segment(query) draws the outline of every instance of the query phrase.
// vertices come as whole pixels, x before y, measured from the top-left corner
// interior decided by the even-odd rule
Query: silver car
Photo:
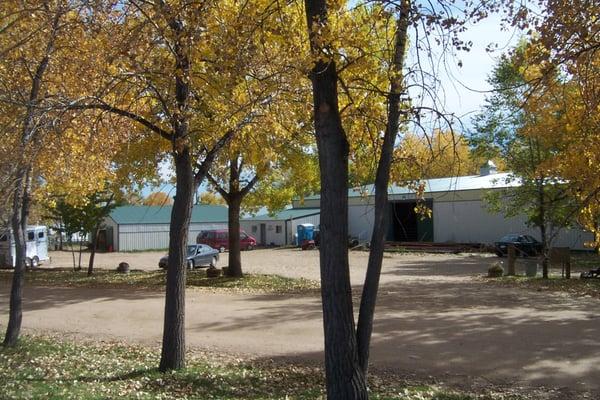
[[[209,246],[202,244],[187,245],[187,268],[191,269],[202,266],[216,267],[219,257],[219,251]],[[159,264],[159,268],[166,269],[168,264],[168,254],[160,259]]]

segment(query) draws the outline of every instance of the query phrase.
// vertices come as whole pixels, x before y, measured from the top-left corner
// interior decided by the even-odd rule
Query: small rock
[[[121,273],[125,273],[125,274],[129,273],[130,268],[129,264],[125,262],[120,262],[116,270],[117,272]]]

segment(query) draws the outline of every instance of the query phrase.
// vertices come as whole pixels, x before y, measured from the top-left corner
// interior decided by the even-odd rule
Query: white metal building
[[[280,246],[294,244],[294,235],[299,224],[310,223],[318,227],[320,222],[320,211],[317,204],[317,208],[302,208],[300,207],[284,210],[274,215],[265,214],[250,218],[246,218],[241,221],[241,227],[247,233],[256,238],[258,245],[271,245]]]
[[[104,222],[104,227],[107,244],[115,251],[131,251],[157,249],[168,249],[170,221],[172,206],[124,206],[114,209]],[[197,234],[202,230],[217,229],[227,229],[228,211],[226,207],[217,205],[197,205],[193,207],[188,239],[189,244],[195,243]]]
[[[539,230],[526,226],[526,216],[507,218],[502,214],[492,212],[488,209],[484,196],[486,192],[505,188],[518,186],[518,182],[508,179],[509,173],[496,173],[495,169],[486,165],[478,175],[425,180],[425,200],[432,213],[432,218],[420,219],[415,212],[416,198],[414,192],[405,187],[392,186],[389,190],[389,196],[387,241],[420,241],[442,243],[492,243],[508,233],[520,233],[532,235],[539,240]],[[374,187],[370,185],[360,189],[349,189],[349,234],[367,242],[372,232],[374,213]],[[553,243],[554,246],[567,246],[573,249],[586,249],[584,243],[592,240],[594,235],[581,229],[562,230]],[[302,207],[319,207],[319,195],[303,199]],[[293,206],[300,206],[299,201],[295,201]]]

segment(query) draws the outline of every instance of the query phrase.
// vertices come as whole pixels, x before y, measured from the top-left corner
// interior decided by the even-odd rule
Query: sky
[[[500,16],[493,16],[475,25],[471,25],[467,31],[460,37],[467,41],[472,41],[473,45],[470,52],[461,52],[447,62],[448,67],[441,70],[440,80],[442,88],[441,92],[445,95],[445,107],[447,111],[452,112],[461,119],[462,124],[468,128],[470,124],[470,120],[484,103],[486,94],[491,88],[486,80],[500,56],[516,44],[520,35],[514,31],[502,31],[500,25]],[[490,44],[499,46],[492,52],[487,52],[486,49]],[[458,67],[458,60],[462,61],[462,67]]]

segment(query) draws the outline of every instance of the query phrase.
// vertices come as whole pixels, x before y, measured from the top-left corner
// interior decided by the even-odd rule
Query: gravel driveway
[[[514,387],[521,386],[558,388],[554,399],[572,398],[567,393],[587,394],[588,398],[600,399],[600,300],[493,286],[472,278],[482,274],[496,258],[477,255],[385,255],[372,347],[372,361],[376,367],[391,368],[398,372],[456,382],[467,385],[487,382]],[[267,358],[322,359],[322,322],[319,296],[311,295],[290,296],[212,293],[189,289],[186,296],[187,341],[190,346]],[[25,294],[24,326],[29,329],[56,331],[83,337],[108,338],[158,345],[162,334],[164,302],[162,293],[143,291],[27,287]],[[319,278],[317,251],[271,250],[243,252],[244,271]],[[97,266],[114,268],[119,261],[128,261],[134,269],[154,269],[160,253],[99,254]],[[350,257],[353,283],[357,286],[364,275],[367,253],[352,252]],[[6,326],[9,286],[0,284],[0,325]],[[68,253],[54,253],[52,266],[69,266]],[[220,264],[226,265],[226,254]]]
[[[400,254],[386,253],[384,256],[383,269],[395,268],[400,262],[403,266],[403,280],[444,279],[451,280],[469,279],[473,275],[485,273],[486,269],[499,258],[485,254],[460,255],[444,254]],[[319,254],[317,250],[309,250],[287,249],[261,249],[242,252],[242,263],[244,271],[250,273],[275,274],[295,278],[302,277],[315,280],[320,280],[319,263]],[[97,253],[95,260],[95,267],[113,269],[122,261],[129,263],[132,269],[151,270],[158,270],[158,260],[167,253],[163,251],[153,252],[119,253]],[[359,284],[364,278],[369,253],[362,251],[351,251],[350,256],[351,279],[354,284]],[[57,252],[50,252],[52,261],[43,267],[72,267],[72,256],[70,252]],[[422,265],[426,261],[432,263],[426,271],[421,268],[417,269],[414,274],[409,272],[410,265]],[[228,252],[220,254],[219,266],[226,266],[228,261]],[[82,266],[87,267],[89,254],[84,253],[82,259]],[[383,274],[383,280],[394,279],[393,275]],[[473,262],[464,263],[465,259]]]

